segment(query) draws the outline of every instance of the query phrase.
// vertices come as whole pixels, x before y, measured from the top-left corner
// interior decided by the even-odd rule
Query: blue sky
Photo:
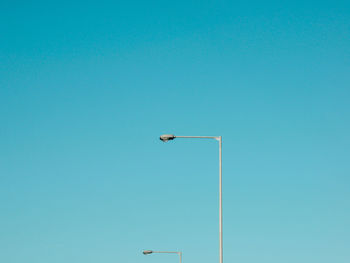
[[[0,261],[8,263],[36,262],[41,263],[105,262],[144,263],[177,262],[175,255],[141,255],[142,249],[167,250],[182,250],[184,262],[218,262],[218,151],[216,142],[208,140],[178,140],[164,144],[157,139],[162,132],[183,135],[223,135],[224,228],[224,262],[264,263],[327,262],[347,263],[350,259],[350,163],[350,89],[350,5],[348,1],[184,1],[109,1],[38,1],[34,2],[2,1],[0,7]]]

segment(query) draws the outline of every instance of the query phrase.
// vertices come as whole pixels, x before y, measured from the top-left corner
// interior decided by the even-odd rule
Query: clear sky
[[[224,233],[224,263],[350,263],[350,1],[181,1],[1,1],[0,6],[0,262],[9,263],[153,263],[178,262],[175,255],[141,255],[142,249],[167,250],[182,250],[184,263],[218,263],[218,144],[213,140],[179,140],[163,144],[158,138],[163,132],[184,135],[223,135]]]

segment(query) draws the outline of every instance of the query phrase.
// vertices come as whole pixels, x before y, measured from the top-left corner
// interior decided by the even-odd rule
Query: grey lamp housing
[[[168,142],[166,141],[172,140],[176,138],[175,135],[169,134],[165,134],[160,136],[160,140],[164,141],[162,142]]]

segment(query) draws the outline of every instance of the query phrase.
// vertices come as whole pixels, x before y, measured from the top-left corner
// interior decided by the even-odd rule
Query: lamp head
[[[169,134],[165,134],[160,136],[160,140],[164,141],[162,142],[168,142],[166,141],[173,140],[175,137],[175,135]]]
[[[154,252],[151,250],[144,250],[143,253],[145,255],[151,254]]]

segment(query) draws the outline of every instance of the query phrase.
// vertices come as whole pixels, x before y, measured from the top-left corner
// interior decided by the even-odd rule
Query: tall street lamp
[[[154,253],[165,253],[178,254],[179,256],[180,263],[182,263],[182,252],[170,251],[155,251],[149,250],[145,250],[142,252],[144,255],[148,255]]]
[[[170,134],[160,135],[160,140],[164,141],[162,142],[167,142],[176,138],[189,138],[210,139],[214,139],[218,141],[219,143],[219,263],[223,263],[223,226],[222,205],[222,136],[177,136]]]

